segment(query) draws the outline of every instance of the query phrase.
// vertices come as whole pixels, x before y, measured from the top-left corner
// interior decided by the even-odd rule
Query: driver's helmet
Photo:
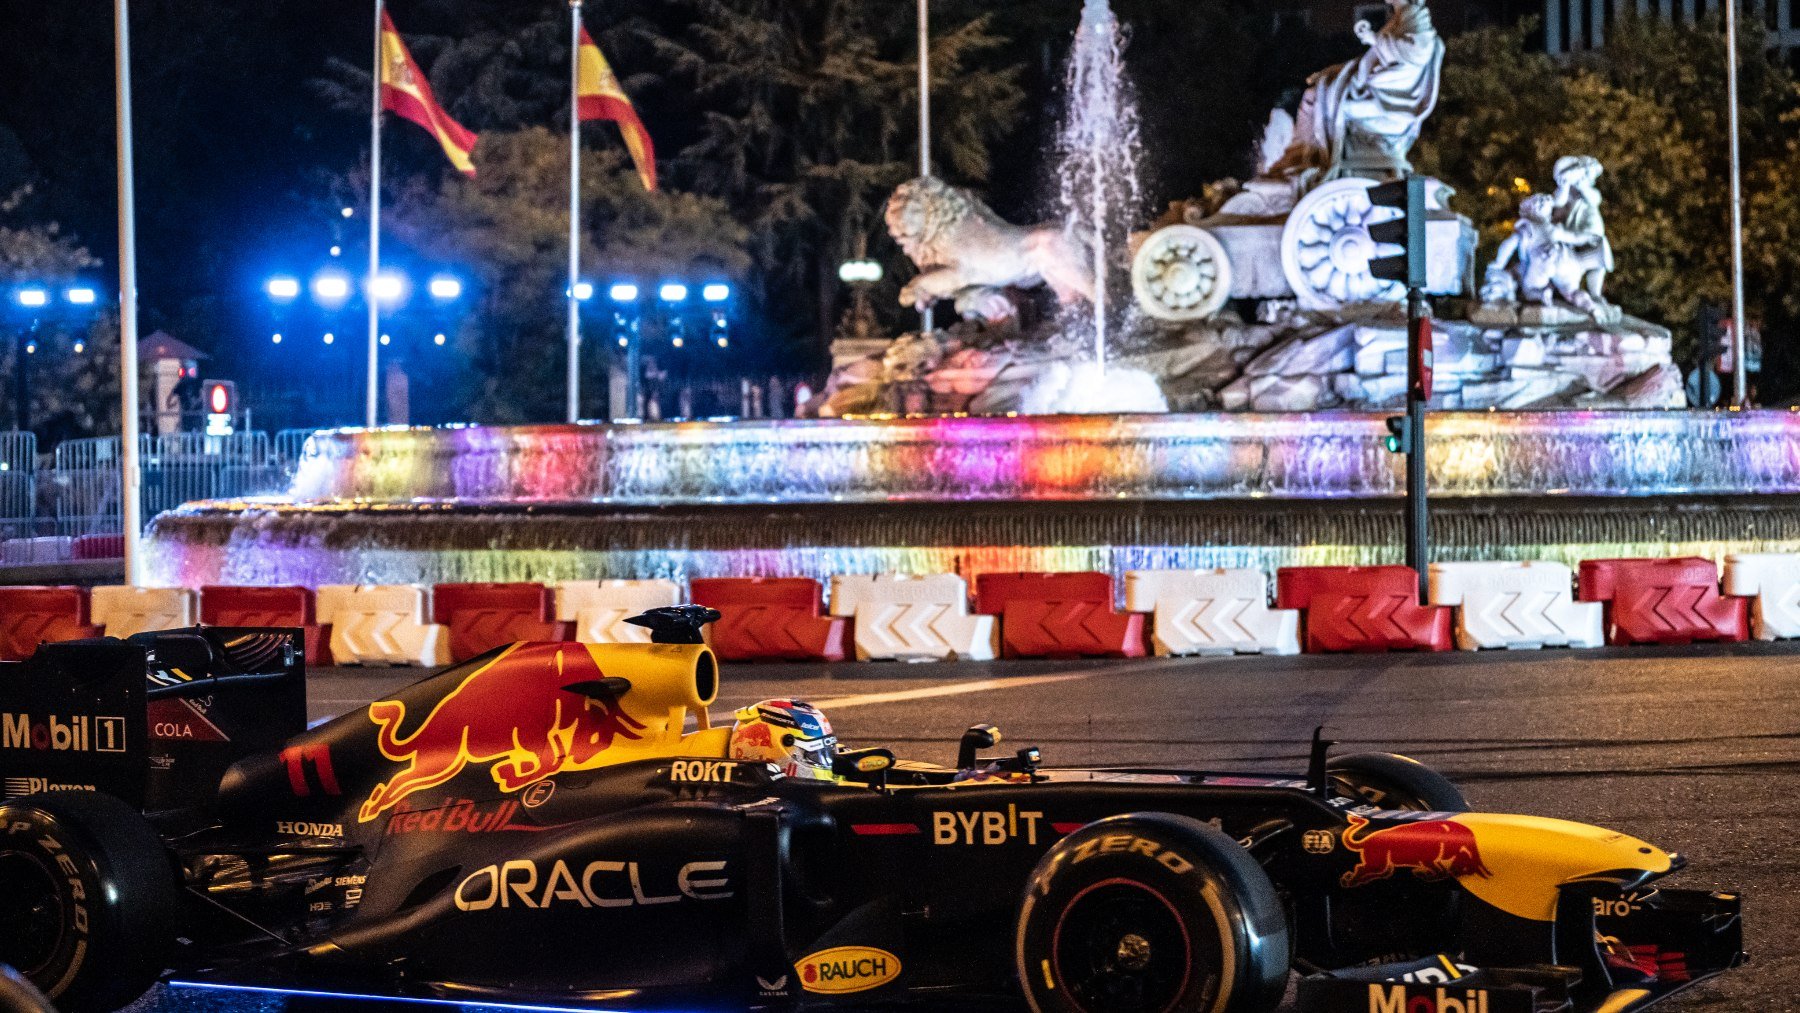
[[[729,746],[729,758],[740,761],[766,763],[777,767],[787,776],[824,780],[832,780],[833,756],[836,750],[836,739],[829,721],[821,710],[807,703],[788,700],[768,700],[737,710]]]

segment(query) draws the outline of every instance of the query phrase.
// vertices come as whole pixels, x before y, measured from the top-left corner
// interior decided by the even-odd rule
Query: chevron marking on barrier
[[[1688,636],[1703,635],[1711,631],[1713,625],[1699,613],[1698,606],[1707,589],[1697,586],[1674,586],[1655,589],[1656,595],[1648,610],[1670,633]]]
[[[1772,641],[1800,637],[1800,581],[1789,581],[1781,586],[1778,594],[1772,594],[1766,589],[1755,600],[1757,635],[1759,639]]]
[[[1374,594],[1347,597],[1345,606],[1336,616],[1344,619],[1369,642],[1383,644],[1404,643],[1411,639],[1394,616],[1406,603],[1406,597],[1398,594]]]
[[[1254,637],[1241,625],[1240,616],[1249,606],[1250,602],[1231,599],[1190,599],[1178,608],[1157,616],[1157,623],[1163,622],[1166,614],[1172,621],[1175,633],[1185,636],[1195,647],[1196,653],[1236,653],[1246,640],[1254,642]]]
[[[625,623],[625,619],[637,614],[633,609],[617,607],[593,606],[579,611],[576,618],[577,626],[577,641],[599,644],[616,643],[649,643],[651,639],[651,630]]]

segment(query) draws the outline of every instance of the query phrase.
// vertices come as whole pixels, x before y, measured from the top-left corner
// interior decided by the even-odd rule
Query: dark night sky
[[[259,284],[274,269],[306,270],[342,239],[346,259],[360,256],[363,220],[338,217],[328,181],[365,157],[367,116],[331,108],[311,86],[333,57],[363,68],[370,58],[373,6],[365,0],[133,0],[141,283],[144,330],[163,327],[230,362],[232,348],[251,329],[245,308],[264,309]],[[0,65],[0,195],[27,181],[37,186],[23,217],[60,223],[112,266],[115,237],[112,0],[0,1],[0,38],[11,42]],[[1234,173],[1268,107],[1351,40],[1285,40],[1263,55],[1194,52],[1220,18],[1267,20],[1257,0],[1117,0],[1123,21],[1139,26],[1133,65],[1192,68],[1141,87],[1148,135],[1154,142],[1149,190],[1163,200],[1193,194],[1208,180]],[[1010,147],[1032,151],[1048,136],[1063,43],[1079,0],[1036,0],[1027,8],[996,6],[1001,30],[1021,36],[1010,56],[1024,66],[1031,112]],[[562,6],[562,0],[396,0],[391,9],[405,34],[451,34],[515,22]],[[1008,201],[1006,193],[1027,194],[1042,165],[1000,152],[995,204],[1005,213],[1028,212],[1036,199]],[[586,15],[590,25],[604,25],[609,4],[598,4]],[[1219,99],[1221,86],[1241,100],[1242,110]],[[1205,81],[1207,73],[1232,75],[1230,86]],[[619,0],[623,8],[643,6],[644,0]]]

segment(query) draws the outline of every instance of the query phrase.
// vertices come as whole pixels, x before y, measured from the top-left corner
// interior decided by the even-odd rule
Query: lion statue
[[[921,271],[900,293],[900,303],[922,309],[942,299],[956,299],[960,312],[990,321],[999,315],[993,297],[1007,287],[1032,288],[1047,284],[1063,304],[1093,299],[1094,283],[1087,252],[1055,226],[1022,227],[1005,222],[972,193],[927,176],[901,184],[888,202],[885,217],[890,233]]]

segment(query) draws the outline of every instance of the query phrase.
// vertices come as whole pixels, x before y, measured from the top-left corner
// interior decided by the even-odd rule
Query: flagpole
[[[582,0],[570,0],[571,23],[570,118],[570,176],[569,255],[567,298],[567,421],[572,424],[580,419],[580,346],[581,342],[579,302],[576,295],[580,269],[580,131],[579,86],[581,12]]]
[[[1739,92],[1738,86],[1739,62],[1736,1],[1726,3],[1726,20],[1728,75],[1727,79],[1730,186],[1731,269],[1733,312],[1732,345],[1733,369],[1733,388],[1731,407],[1740,409],[1748,407],[1747,364],[1747,332],[1744,272],[1742,174],[1741,166]]]
[[[380,266],[380,218],[382,91],[383,61],[382,31],[384,0],[375,0],[375,40],[372,70],[369,269],[365,285],[365,296],[368,314],[367,357],[366,424],[370,430],[378,426],[379,354],[380,309],[377,288]]]
[[[918,0],[917,6],[919,114],[919,172],[921,179],[932,176],[931,155],[931,95],[929,41],[929,0]],[[934,308],[929,303],[921,312],[921,330],[928,335],[934,331]]]
[[[142,579],[141,562],[142,527],[139,460],[137,275],[135,237],[135,201],[129,25],[129,0],[115,0],[116,126],[119,247],[119,269],[122,507],[125,583],[136,587]]]

